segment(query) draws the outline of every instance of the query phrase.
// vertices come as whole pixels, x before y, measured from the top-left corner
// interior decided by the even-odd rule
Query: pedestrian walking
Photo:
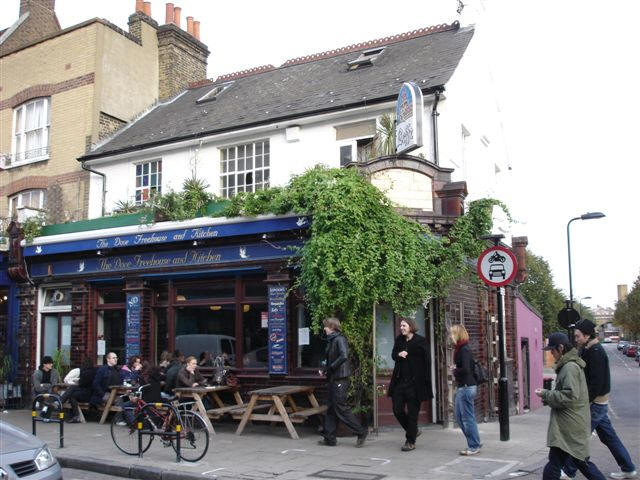
[[[467,440],[467,448],[460,451],[460,455],[469,456],[478,454],[482,446],[477,425],[474,400],[477,394],[477,382],[474,376],[474,362],[473,355],[469,346],[469,334],[464,326],[458,324],[450,327],[450,337],[455,346],[452,368],[457,387],[454,404],[454,411],[456,420]]]
[[[430,352],[428,344],[425,338],[417,333],[418,329],[416,323],[413,319],[403,318],[400,323],[400,334],[395,340],[392,352],[392,358],[395,363],[393,372],[388,391],[392,401],[394,415],[405,431],[406,442],[401,448],[402,452],[415,450],[416,439],[419,433],[417,424],[421,403],[426,400],[433,398],[431,383],[430,358]]]
[[[356,447],[362,447],[369,431],[359,423],[347,403],[347,393],[349,389],[349,378],[352,373],[348,356],[348,341],[342,334],[340,321],[336,318],[332,317],[323,321],[324,329],[328,342],[326,349],[326,360],[324,373],[321,369],[320,374],[325,374],[327,379],[327,409],[323,433],[324,439],[319,441],[319,445],[330,446],[336,446],[337,442],[336,438],[338,423],[339,421],[357,435]]]
[[[591,431],[595,430],[600,440],[610,451],[620,468],[620,472],[614,472],[610,474],[610,478],[621,479],[631,479],[637,477],[637,472],[629,453],[621,441],[612,425],[608,415],[608,406],[611,383],[610,376],[609,359],[603,347],[599,342],[595,330],[595,324],[586,318],[575,325],[574,338],[576,345],[580,348],[579,353],[586,365],[584,369],[590,404]],[[564,467],[562,479],[575,479],[577,468],[570,458]]]
[[[589,459],[590,419],[588,391],[584,373],[585,362],[581,359],[566,334],[559,332],[549,335],[547,347],[543,350],[550,350],[556,362],[556,385],[554,390],[536,389],[535,393],[551,408],[551,412],[547,436],[547,445],[550,449],[547,462],[543,472],[543,480],[557,480],[561,478],[561,470],[570,458],[587,479],[604,480],[605,478],[599,470]]]

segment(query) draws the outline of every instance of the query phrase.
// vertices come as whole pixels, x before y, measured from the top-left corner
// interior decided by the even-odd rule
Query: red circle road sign
[[[513,279],[517,272],[517,261],[515,256],[511,250],[501,246],[494,246],[483,251],[478,258],[477,265],[477,271],[479,276],[485,284],[492,286],[499,287],[509,284]]]

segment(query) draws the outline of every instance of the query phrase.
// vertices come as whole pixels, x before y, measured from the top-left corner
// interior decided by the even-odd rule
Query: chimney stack
[[[193,36],[198,40],[200,40],[200,22],[198,21],[194,21],[193,26]]]
[[[187,16],[187,32],[192,35],[193,35],[193,16]]]
[[[517,271],[515,281],[518,284],[524,283],[527,279],[526,256],[526,248],[528,245],[528,237],[524,236],[519,237],[512,237],[512,248],[517,260]]]
[[[180,28],[181,18],[181,7],[175,7],[174,10],[174,24]]]
[[[174,4],[172,3],[167,3],[166,6],[166,15],[165,24],[170,24],[174,23]]]
[[[139,13],[144,13],[144,0],[136,0],[135,7],[135,13],[141,12]]]
[[[144,4],[144,14],[148,16],[149,17],[151,17],[151,2],[149,1],[145,1]]]

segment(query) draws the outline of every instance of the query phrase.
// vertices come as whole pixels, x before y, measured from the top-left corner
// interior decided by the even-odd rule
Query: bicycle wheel
[[[183,460],[191,462],[196,462],[202,458],[207,453],[209,444],[209,433],[206,425],[201,416],[194,412],[190,411],[180,413],[181,434],[180,439],[180,456]],[[170,428],[175,432],[176,418],[172,419]],[[171,438],[172,447],[177,451],[177,447],[175,438]]]
[[[134,407],[125,407],[124,411],[117,412],[114,416],[111,423],[111,436],[116,447],[125,454],[132,455],[138,455],[139,451],[137,426],[138,422],[143,422],[143,429],[150,429],[151,426],[146,416],[141,413],[136,414]],[[143,435],[142,440],[143,453],[148,450],[153,440],[153,436],[149,435]]]

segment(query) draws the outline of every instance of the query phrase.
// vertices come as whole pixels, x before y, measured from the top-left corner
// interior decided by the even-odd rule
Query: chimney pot
[[[187,16],[187,32],[192,35],[193,35],[193,16]]]
[[[174,10],[174,23],[179,27],[180,27],[181,19],[181,7],[175,7]]]
[[[139,13],[144,13],[144,0],[136,0],[135,5],[135,11],[136,13],[141,12]]]
[[[194,21],[193,26],[193,36],[198,40],[200,40],[200,21]]]
[[[144,4],[144,14],[148,16],[149,17],[151,17],[151,2],[149,1],[145,1]]]
[[[169,24],[174,22],[174,4],[172,3],[166,3],[166,15],[165,24]]]

